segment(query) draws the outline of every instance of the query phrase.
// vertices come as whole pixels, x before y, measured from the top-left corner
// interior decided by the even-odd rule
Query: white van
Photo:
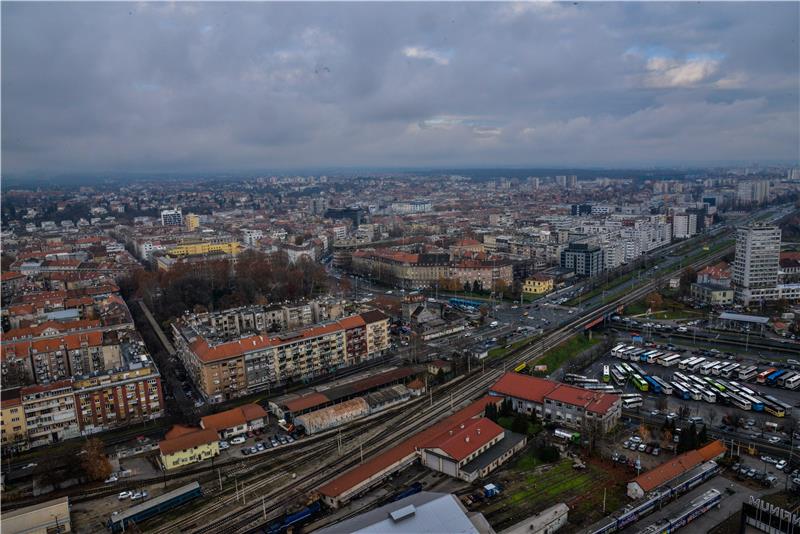
[[[494,328],[498,326],[498,321],[493,321],[490,323],[490,327]]]

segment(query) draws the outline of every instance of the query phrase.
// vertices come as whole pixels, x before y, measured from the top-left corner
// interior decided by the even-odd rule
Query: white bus
[[[701,357],[697,357],[691,364],[687,365],[686,370],[694,372],[695,371],[702,365],[704,364],[705,360],[705,358]]]
[[[625,409],[630,409],[634,408],[641,407],[643,403],[643,400],[641,396],[634,397],[622,398],[622,407]]]
[[[794,390],[800,387],[800,373],[793,376],[785,381],[784,386],[787,389]]]
[[[790,372],[786,372],[779,376],[776,380],[776,385],[780,387],[785,387],[786,380],[788,380],[795,376],[797,373],[789,371]]]
[[[653,352],[647,354],[647,363],[650,364],[656,364],[661,356],[664,354],[658,351],[651,351]]]
[[[677,354],[674,354],[664,357],[660,360],[661,365],[666,367],[670,367],[675,365],[679,363],[681,357]]]
[[[732,363],[725,367],[720,373],[723,377],[727,378],[731,377],[734,373],[738,373],[738,370],[741,364],[736,363]]]
[[[704,363],[700,366],[700,373],[703,375],[707,375],[711,374],[712,369],[720,362],[714,361],[709,361]]]
[[[689,365],[693,364],[697,357],[689,357],[679,362],[679,369],[683,370],[687,369]]]
[[[611,355],[614,357],[620,357],[623,351],[627,347],[623,344],[622,344],[615,346],[611,351]]]
[[[702,398],[705,402],[712,403],[716,403],[716,395],[712,392],[707,389],[703,389],[702,391],[701,389]]]
[[[750,380],[755,377],[758,373],[758,366],[749,366],[739,370],[738,373],[738,379],[742,381],[746,381]]]
[[[718,376],[721,374],[722,369],[723,369],[729,365],[725,362],[718,362],[713,368],[712,366],[711,372],[713,375]]]

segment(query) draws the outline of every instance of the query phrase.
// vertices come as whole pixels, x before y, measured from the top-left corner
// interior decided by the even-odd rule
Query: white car
[[[121,500],[130,499],[133,494],[133,492],[129,491],[123,491],[118,494],[118,499]]]
[[[230,444],[226,441],[219,441],[219,447],[222,451],[223,450],[230,448]]]
[[[237,436],[230,440],[230,443],[236,445],[240,444],[245,443],[246,439],[244,436]]]
[[[117,475],[113,474],[112,474],[103,482],[107,484],[116,482],[119,480],[118,479]]]
[[[148,497],[149,496],[148,492],[145,490],[140,492],[138,491],[134,492],[130,497],[130,500],[135,500],[144,499]]]
[[[686,327],[682,327],[682,326],[677,328],[677,331],[681,333],[685,333],[689,331],[688,330]]]
[[[776,469],[780,470],[782,471],[787,465],[787,464],[786,460],[781,460],[775,465]]]

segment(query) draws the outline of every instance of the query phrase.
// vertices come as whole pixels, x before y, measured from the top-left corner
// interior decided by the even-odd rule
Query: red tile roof
[[[611,394],[591,391],[532,376],[508,372],[490,388],[490,392],[538,403],[543,404],[545,399],[566,403],[582,407],[591,412],[604,414],[619,400],[619,396]]]
[[[724,453],[725,449],[724,445],[718,440],[700,449],[691,451],[674,458],[663,463],[657,467],[637,477],[633,480],[646,493],[664,484],[706,461],[711,460]]]
[[[173,438],[163,440],[159,442],[160,453],[166,455],[215,442],[218,438],[216,429],[199,429],[192,432],[182,434]]]
[[[498,402],[497,398],[487,396],[462,409],[439,423],[434,425],[411,436],[397,445],[358,466],[319,488],[321,494],[335,498],[388,468],[403,459],[415,453],[417,449],[437,436],[457,425],[483,413],[485,408],[489,404]]]
[[[329,402],[331,401],[327,396],[321,393],[314,392],[292,400],[285,402],[284,407],[290,412],[297,412]]]
[[[557,383],[540,378],[516,373],[506,373],[490,388],[490,392],[498,393],[505,396],[509,396],[542,404],[544,400],[545,395],[554,389],[557,385]]]
[[[440,449],[456,461],[461,461],[504,432],[502,428],[487,418],[483,417],[463,423],[459,423],[446,430],[422,446],[426,448],[436,448]]]
[[[226,429],[246,424],[250,421],[261,418],[266,417],[267,414],[262,407],[256,404],[249,404],[242,406],[233,408],[225,411],[210,415],[201,418],[201,426],[205,429],[213,429],[219,432]]]

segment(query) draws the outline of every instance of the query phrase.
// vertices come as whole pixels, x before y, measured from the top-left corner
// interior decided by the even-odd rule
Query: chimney
[[[469,436],[466,436],[465,438],[465,442],[468,443],[469,443],[470,439],[469,440]]]
[[[480,435],[480,428],[478,428],[477,431],[477,435]]]
[[[464,429],[465,427],[466,426],[462,423],[460,426],[461,429]]]

